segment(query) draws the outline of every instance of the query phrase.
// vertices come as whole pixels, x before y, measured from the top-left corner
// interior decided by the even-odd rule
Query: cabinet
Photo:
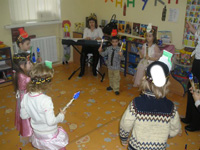
[[[138,51],[142,48],[144,41],[145,43],[145,38],[139,37],[140,36],[135,36],[128,34],[122,33],[117,34],[119,35],[122,40],[125,39],[126,39],[125,48],[125,52],[123,53],[125,53],[124,57],[125,55],[124,66],[124,76],[126,76],[126,74],[134,75],[136,72],[137,66],[140,60],[140,55],[139,57]]]
[[[1,48],[0,49],[0,84],[12,81],[12,68],[13,70],[12,63],[12,58],[11,51],[10,47],[6,47],[8,46]]]

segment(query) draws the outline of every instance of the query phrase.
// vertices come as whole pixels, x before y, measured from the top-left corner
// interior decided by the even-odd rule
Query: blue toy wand
[[[74,94],[73,98],[71,99],[69,103],[67,103],[67,105],[61,110],[65,111],[72,103],[72,102],[78,98],[80,94],[80,91],[78,91],[78,92]]]
[[[189,80],[191,85],[193,89],[193,91],[196,91],[195,85],[194,84],[193,75],[190,71],[189,73]]]

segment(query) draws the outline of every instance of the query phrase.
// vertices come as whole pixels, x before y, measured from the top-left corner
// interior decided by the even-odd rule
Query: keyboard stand
[[[103,74],[96,69],[96,73],[97,71],[98,73],[101,77],[101,81],[102,83],[105,76],[105,73],[103,73]],[[69,77],[68,80],[70,80],[77,71],[81,69],[81,66],[74,71],[73,72]],[[81,53],[77,48],[76,46],[72,44],[73,48],[81,55]],[[88,61],[90,60],[87,60],[86,63],[90,63],[90,66],[91,64],[92,66],[91,62]]]

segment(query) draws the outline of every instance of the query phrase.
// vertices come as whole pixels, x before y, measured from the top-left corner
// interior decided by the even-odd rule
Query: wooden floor
[[[72,98],[74,93],[78,91],[81,91],[80,97],[74,102],[70,108],[68,108],[65,117],[65,121],[58,125],[63,127],[67,132],[69,136],[69,144],[66,146],[67,150],[125,150],[126,147],[121,146],[119,138],[119,122],[121,117],[127,106],[133,98],[139,95],[137,88],[132,88],[132,76],[128,75],[126,78],[121,73],[121,81],[120,94],[118,97],[112,92],[105,91],[108,85],[107,69],[102,66],[101,71],[106,73],[104,81],[100,83],[100,76],[94,77],[92,74],[91,68],[86,69],[85,77],[78,78],[78,71],[69,81],[68,78],[75,68],[78,67],[71,64],[54,67],[55,73],[52,86],[52,90],[47,93],[53,99],[56,115],[60,107],[61,109]],[[23,150],[33,150],[31,143],[25,144],[23,140],[20,143],[20,138],[14,126],[14,117],[16,100],[12,85],[0,88],[0,148],[3,150],[19,150],[20,148]],[[188,136],[185,132],[183,123],[182,126],[182,135],[168,140],[167,150],[184,150],[187,143],[188,147],[188,150],[199,150],[200,144],[200,132],[188,132]],[[170,93],[167,97],[174,102],[178,109],[180,116],[184,116],[186,105],[186,96],[183,97]]]

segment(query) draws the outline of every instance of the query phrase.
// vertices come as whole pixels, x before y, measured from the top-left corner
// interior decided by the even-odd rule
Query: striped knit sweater
[[[133,150],[165,150],[167,145],[167,140],[169,137],[173,137],[177,135],[180,131],[181,130],[181,126],[178,112],[177,111],[174,104],[169,100],[166,98],[157,99],[153,96],[148,96],[144,94],[136,98],[130,103],[128,107],[124,113],[120,122],[120,138],[122,143],[123,143],[127,142],[129,137],[129,142],[128,150]],[[131,131],[132,132],[131,136],[130,137],[129,136]]]

